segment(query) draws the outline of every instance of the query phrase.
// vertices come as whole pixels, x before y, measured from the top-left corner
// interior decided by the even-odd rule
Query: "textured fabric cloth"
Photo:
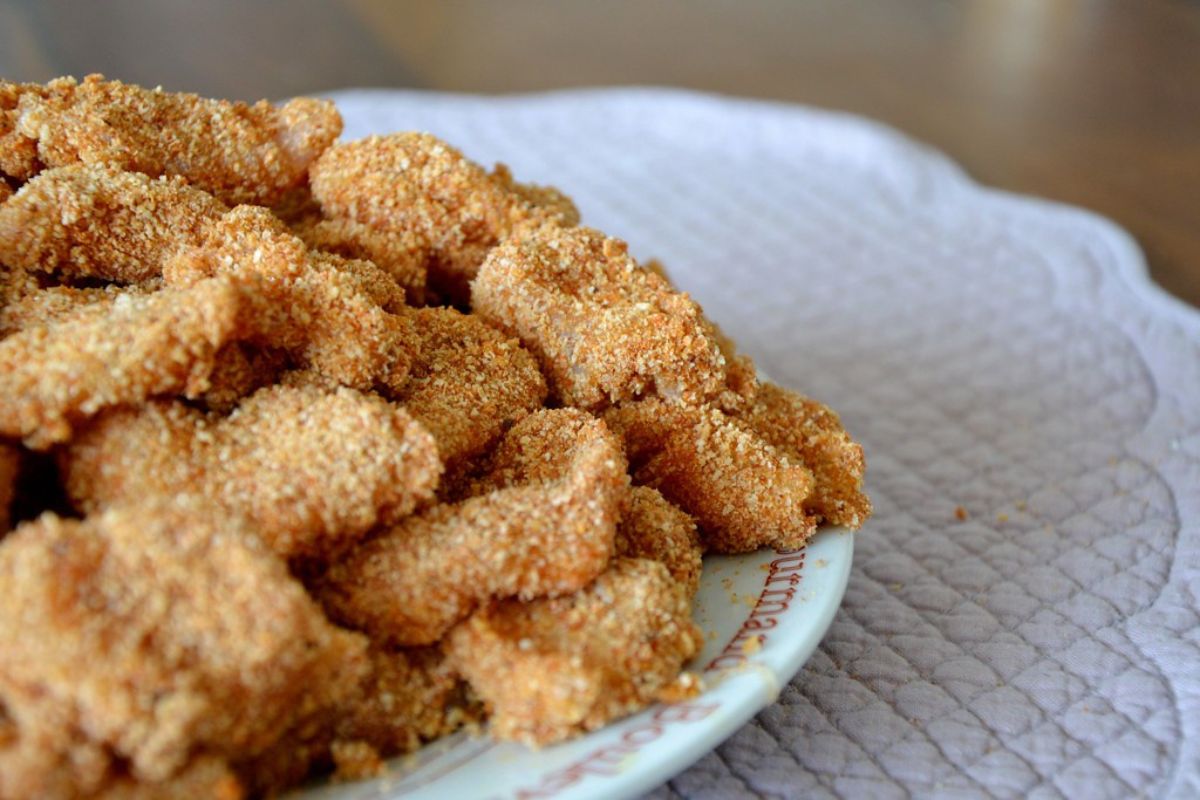
[[[586,223],[628,240],[635,256],[662,258],[670,272],[774,379],[833,405],[866,450],[875,516],[862,531],[844,604],[818,652],[765,711],[711,754],[652,794],[654,798],[801,797],[1200,797],[1200,626],[1200,315],[1149,287],[1139,253],[1119,228],[1079,210],[981,189],[944,158],[879,126],[856,118],[798,108],[674,92],[627,90],[488,99],[405,93],[343,93],[339,98],[349,135],[423,128],[443,136],[483,163],[506,161],[519,179],[554,183],[576,199]]]

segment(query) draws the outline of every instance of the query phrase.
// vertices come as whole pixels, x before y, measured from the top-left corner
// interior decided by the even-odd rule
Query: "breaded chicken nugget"
[[[481,609],[448,633],[444,647],[452,666],[460,671],[491,710],[490,734],[497,739],[544,745],[598,728],[662,698],[676,696],[682,686],[696,686],[695,677],[681,673],[682,665],[696,653],[703,641],[702,633],[690,618],[689,604],[683,589],[662,565],[648,559],[619,558],[590,585],[572,595],[524,603],[516,600],[497,601]]]
[[[105,747],[89,739],[76,727],[58,727],[53,720],[32,720],[18,733],[14,723],[9,731],[0,731],[0,800],[71,800],[84,797],[102,800],[191,800],[202,797],[211,800],[242,800],[246,795],[241,782],[224,758],[206,755],[195,756],[177,772],[162,781],[138,780],[132,777]]]
[[[753,398],[758,386],[757,369],[753,361],[749,356],[739,353],[733,340],[714,322],[707,317],[703,317],[702,324],[707,334],[716,344],[725,360],[725,387],[712,402],[724,411],[731,412],[742,407]],[[678,290],[662,262],[657,259],[651,258],[644,263],[644,268],[662,278],[674,289]]]
[[[29,83],[15,83],[0,79],[0,179],[6,175],[19,179],[24,179],[35,173],[39,166],[36,140],[20,134],[16,131],[19,115],[18,107],[23,96],[36,94],[45,96],[46,89],[40,85]]]
[[[210,410],[228,413],[239,401],[257,389],[275,382],[288,363],[283,351],[233,341],[226,344],[216,353],[212,370],[208,377],[208,388],[194,398]],[[0,308],[0,337],[36,325],[47,325],[64,321],[83,307],[114,304],[121,295],[143,295],[155,290],[143,284],[129,287],[110,285],[101,288],[60,286],[25,291],[20,298]]]
[[[99,800],[194,800],[199,797],[208,800],[242,800],[249,795],[242,781],[225,759],[208,756],[200,756],[195,758],[180,772],[163,782],[150,782],[138,780],[122,775],[107,784],[99,794]]]
[[[136,283],[158,276],[167,257],[183,246],[197,246],[204,240],[204,231],[229,209],[208,193],[190,186],[181,178],[154,178],[102,164],[79,164],[44,171],[24,186],[14,199],[0,207],[0,262],[32,271],[60,274],[69,278],[99,278],[124,283]]]
[[[605,414],[605,421],[623,438],[636,484],[652,486],[695,518],[707,549],[721,553],[749,552],[763,546],[800,547],[815,530],[815,522],[803,505],[813,489],[813,475],[803,464],[795,463],[714,407],[679,405],[653,398],[616,407]]]
[[[169,497],[184,491],[201,495],[216,509],[245,518],[273,550],[286,558],[325,559],[343,550],[376,525],[395,522],[432,498],[441,469],[433,437],[407,413],[380,398],[342,387],[330,392],[317,387],[276,386],[257,391],[226,418],[206,414],[177,401],[155,401],[140,409],[117,409],[95,419],[60,455],[60,468],[68,495],[77,507],[89,513],[151,497]]]
[[[438,647],[396,649],[373,647],[369,652],[371,669],[355,700],[339,709],[336,731],[337,740],[345,743],[360,742],[367,744],[380,756],[385,758],[415,750],[423,743],[453,732],[467,722],[481,720],[482,710],[468,695],[460,677],[447,663]]]
[[[350,780],[376,776],[384,770],[384,759],[416,750],[422,743],[451,733],[466,723],[480,721],[483,711],[459,676],[448,667],[439,648],[388,649],[372,645],[367,654],[367,669],[350,696],[319,720],[278,740],[268,751],[239,767],[239,773],[252,797],[270,797],[302,782],[306,777],[335,769],[334,780]]]
[[[618,442],[602,422],[572,408],[534,413],[510,430],[506,439],[563,427],[570,432],[571,448],[563,453],[557,474],[501,489],[454,504],[441,504],[406,520],[385,533],[358,546],[326,573],[314,591],[334,620],[369,633],[374,640],[399,645],[418,645],[436,642],[448,628],[488,598],[557,596],[578,590],[602,571],[611,557],[616,524],[627,487],[626,463]]]
[[[717,343],[725,362],[725,388],[712,402],[727,413],[732,413],[752,402],[759,388],[759,383],[756,366],[749,356],[738,352],[736,345],[715,323],[705,318],[705,327],[710,337]]]
[[[373,264],[312,252],[265,208],[241,205],[222,217],[208,232],[205,245],[185,249],[167,261],[162,271],[167,285],[184,285],[219,274],[245,287],[250,309],[241,318],[243,330],[238,339],[287,352],[300,367],[310,368],[336,382],[358,389],[382,387],[398,390],[405,383],[412,354],[413,328],[406,316],[389,312],[403,310],[403,289]]]
[[[240,342],[233,342],[226,345],[216,355],[214,368],[209,377],[209,388],[196,399],[207,410],[223,414],[233,411],[240,401],[262,388],[271,385],[280,379],[288,365],[286,354],[279,350],[257,347]]]
[[[244,297],[242,291],[225,279],[209,279],[187,288],[153,293],[121,293],[112,302],[87,305],[56,323],[30,326],[0,341],[0,435],[24,438],[28,446],[38,450],[69,439],[74,426],[110,406],[139,403],[154,395],[181,394],[194,398],[206,390],[218,350],[236,337]]]
[[[11,507],[15,498],[16,486],[21,458],[20,449],[0,441],[0,539],[11,527]]]
[[[179,175],[230,204],[243,203],[272,204],[303,180],[311,163],[339,136],[342,126],[341,117],[331,102],[299,97],[277,107],[265,101],[253,104],[205,99],[191,94],[151,90],[89,75],[81,84],[70,78],[62,78],[40,87],[0,82],[0,106],[8,122],[0,122],[0,170],[22,181],[31,178],[39,165],[52,168],[77,163],[105,163],[153,176]]]
[[[507,171],[492,175],[466,158],[459,150],[430,134],[410,132],[381,137],[374,136],[330,147],[309,170],[312,190],[327,218],[351,220],[385,230],[417,237],[429,246],[429,280],[434,289],[463,305],[469,297],[468,285],[489,250],[518,227],[548,221],[570,224],[579,217],[563,194],[525,187],[519,192]]]
[[[490,177],[509,191],[514,193],[531,204],[549,213],[551,217],[566,226],[574,226],[580,224],[580,214],[572,199],[556,187],[516,182],[506,164],[496,163]]]
[[[0,205],[2,205],[10,199],[15,192],[11,186],[0,177]]]
[[[208,756],[237,762],[263,752],[292,727],[316,712],[344,701],[364,670],[366,640],[331,626],[279,560],[236,521],[215,518],[204,507],[180,501],[116,509],[79,522],[49,515],[21,526],[0,544],[0,696],[19,738],[51,728],[59,741],[81,738],[127,766],[134,779],[159,782],[185,771],[194,758]]]
[[[406,385],[394,396],[433,434],[449,474],[458,471],[470,459],[489,448],[511,424],[542,405],[547,395],[546,384],[534,358],[516,341],[476,318],[449,308],[417,309],[409,313],[418,343]]]
[[[581,446],[602,432],[611,436],[606,427],[598,427],[595,419],[586,413],[575,409],[542,410],[530,415],[512,427],[489,455],[479,463],[476,476],[470,484],[469,494],[476,496],[520,485],[554,482],[569,470]]]
[[[546,226],[528,235],[512,237],[490,252],[472,286],[472,309],[490,322],[516,335],[539,359],[554,397],[562,403],[595,410],[614,403],[651,394],[689,403],[699,403],[719,393],[725,382],[724,360],[716,343],[708,336],[700,309],[686,294],[674,292],[662,278],[638,266],[627,253],[624,243],[589,229]]]
[[[616,531],[615,550],[618,556],[649,559],[663,564],[675,580],[683,586],[689,599],[694,597],[698,588],[702,569],[702,547],[695,523],[691,516],[668,501],[655,489],[644,486],[634,486],[630,491],[626,507]]]
[[[19,305],[25,303],[28,296],[35,294],[41,289],[40,282],[37,276],[19,268],[9,267],[0,260],[0,340],[23,327],[22,314],[15,310]]]
[[[871,502],[862,489],[865,467],[864,451],[845,431],[837,414],[827,406],[771,383],[763,383],[750,406],[733,419],[795,462],[804,464],[812,471],[815,481],[813,490],[804,507],[819,520],[858,529],[871,514]]]
[[[425,301],[429,247],[425,240],[414,232],[385,230],[347,219],[305,219],[291,228],[310,248],[350,258],[370,261],[392,277],[404,290],[407,301],[413,305],[422,305]]]
[[[52,286],[44,288],[37,287],[36,281],[30,281],[13,293],[10,300],[0,308],[0,334],[6,335],[29,327],[50,325],[65,321],[85,307],[110,307],[122,296],[146,296],[153,290],[140,286],[125,287],[114,285],[99,287]]]

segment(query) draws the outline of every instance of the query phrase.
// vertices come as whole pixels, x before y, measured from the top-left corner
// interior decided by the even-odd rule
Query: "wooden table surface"
[[[60,0],[1,0],[0,5],[0,76],[24,81],[97,71],[125,80],[234,98],[278,97],[348,86],[387,86],[475,92],[516,92],[589,85],[657,84],[792,101],[859,113],[884,121],[948,153],[983,183],[1085,206],[1108,216],[1132,232],[1145,250],[1153,275],[1168,291],[1200,306],[1200,3],[1195,0],[776,0],[660,0],[453,2],[270,0],[111,0],[76,4]]]

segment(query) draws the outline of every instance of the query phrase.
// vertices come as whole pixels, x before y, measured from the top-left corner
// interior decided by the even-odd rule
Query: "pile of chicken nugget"
[[[821,523],[858,528],[869,514],[862,453],[828,407],[767,382],[656,264],[638,265],[622,242],[581,225],[573,202],[555,189],[518,183],[502,165],[488,172],[433,135],[409,132],[336,144],[343,124],[333,104],[313,99],[246,105],[89,78],[38,85],[0,82],[0,798],[246,797],[270,794],[331,771],[344,779],[380,773],[386,759],[465,726],[538,747],[587,732],[650,704],[693,696],[700,681],[685,669],[704,639],[690,618],[704,554],[801,547]]]

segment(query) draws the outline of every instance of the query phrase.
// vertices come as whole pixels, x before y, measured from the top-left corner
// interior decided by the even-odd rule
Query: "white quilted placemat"
[[[1085,212],[979,188],[943,157],[865,120],[803,109],[675,92],[622,90],[492,99],[387,92],[340,94],[349,136],[403,129],[431,129],[486,164],[505,160],[520,179],[554,183],[575,197],[587,223],[628,240],[635,255],[662,257],[669,270],[775,379],[832,404],[866,449],[875,516],[861,533],[845,603],[818,653],[769,708],[712,754],[652,794],[653,798],[810,797],[1200,797],[1200,315],[1148,286],[1140,254],[1121,230]]]

